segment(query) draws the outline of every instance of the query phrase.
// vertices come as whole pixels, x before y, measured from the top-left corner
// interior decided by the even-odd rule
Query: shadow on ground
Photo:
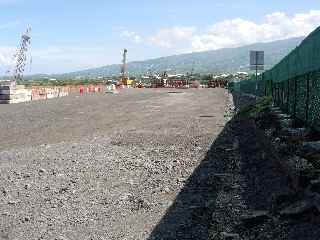
[[[228,122],[222,131],[214,141],[205,157],[186,182],[184,187],[178,195],[173,204],[167,211],[165,215],[149,236],[149,240],[172,239],[209,239],[209,231],[212,221],[212,214],[214,211],[216,202],[217,194],[219,191],[219,187],[217,175],[232,172],[232,168],[234,156],[234,152],[229,150],[233,149],[235,137],[233,134],[233,128],[236,120],[234,119]]]
[[[225,163],[229,161],[231,156],[225,149],[233,147],[233,140],[228,131],[231,126],[230,122],[220,134],[212,145],[204,160],[201,163],[195,170],[192,175],[187,181],[172,206],[168,209],[166,214],[150,235],[149,239],[208,239],[209,235],[208,230],[211,223],[211,217],[214,207],[217,191],[217,187],[215,183],[215,173],[225,173],[227,167]]]
[[[247,229],[239,227],[241,211],[245,209],[245,213],[258,210],[271,211],[272,201],[283,193],[291,193],[290,185],[284,170],[279,163],[280,160],[274,151],[271,144],[261,131],[257,129],[254,120],[241,120],[236,116],[228,122],[223,130],[214,141],[206,155],[206,156],[187,181],[173,204],[167,211],[165,215],[149,236],[148,240],[199,239],[219,239],[216,234],[222,231],[236,231],[244,239],[319,239],[320,234],[315,224],[306,222],[279,220],[272,220],[255,228]],[[219,203],[221,191],[228,192],[224,187],[232,177],[232,186],[235,178],[241,186],[240,194],[245,203],[244,209],[240,210],[233,215],[237,206],[232,205],[232,195],[228,202]],[[222,209],[226,223],[225,229],[218,229],[214,217]],[[234,95],[235,106],[239,107],[250,103],[250,99],[240,99]],[[220,207],[225,203],[225,209]]]

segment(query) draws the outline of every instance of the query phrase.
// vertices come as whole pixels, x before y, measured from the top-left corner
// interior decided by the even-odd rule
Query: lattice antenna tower
[[[28,47],[30,46],[31,42],[31,27],[28,27],[24,33],[22,34],[20,44],[14,57],[15,57],[15,64],[13,72],[13,84],[16,84],[17,81],[21,81],[23,79],[23,75],[27,61],[27,55]]]

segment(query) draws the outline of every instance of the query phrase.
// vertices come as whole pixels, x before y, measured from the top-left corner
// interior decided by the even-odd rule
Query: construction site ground
[[[0,239],[90,240],[111,239],[118,240],[203,239],[278,239],[320,239],[319,218],[313,214],[301,214],[305,208],[302,204],[285,210],[285,218],[273,213],[272,209],[280,208],[274,200],[286,195],[291,187],[285,169],[279,166],[279,160],[268,138],[260,131],[252,120],[242,121],[231,117],[233,105],[232,96],[224,89],[126,89],[117,94],[75,95],[52,100],[0,106]],[[287,197],[285,203],[292,200]]]
[[[225,89],[191,89],[187,90],[153,89],[126,89],[117,94],[102,94],[79,96],[70,96],[63,98],[12,105],[0,105],[0,191],[0,239],[147,239],[169,208],[173,205],[178,194],[204,157],[212,142],[224,127],[226,120],[224,116],[227,98]]]

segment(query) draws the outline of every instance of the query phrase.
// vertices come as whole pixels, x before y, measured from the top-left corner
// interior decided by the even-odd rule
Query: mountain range
[[[249,54],[250,50],[258,50],[265,51],[265,68],[268,69],[273,66],[300,44],[304,37],[300,37],[265,43],[258,43],[235,48],[227,48],[215,50],[176,55],[142,61],[128,62],[128,71],[130,76],[143,75],[149,73],[160,73],[167,70],[170,73],[191,73],[189,72],[204,74],[212,73],[215,74],[224,73],[247,72],[249,71]],[[117,76],[120,74],[121,64],[110,65],[76,72],[49,76],[59,79],[90,78],[96,78],[100,76]],[[28,76],[33,79],[45,76],[47,75]]]
[[[303,39],[304,38],[300,37],[298,38],[294,38],[266,43],[258,43],[236,48],[228,48],[216,50],[177,55],[158,58],[144,61],[128,62],[128,71],[130,75],[136,75],[145,74],[148,72],[162,72],[166,70],[177,73],[184,73],[193,71],[195,73],[232,73],[242,71],[249,71],[249,54],[250,50],[258,50],[265,51],[265,63],[267,69],[273,66],[300,44]],[[76,72],[65,74],[64,75],[69,77],[80,76],[92,77],[118,75],[120,71],[121,64],[116,64],[107,66]]]

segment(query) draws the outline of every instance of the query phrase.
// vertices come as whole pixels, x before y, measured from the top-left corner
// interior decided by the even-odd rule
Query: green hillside
[[[168,69],[170,72],[183,73],[190,72],[193,67],[195,73],[219,73],[243,71],[248,71],[249,55],[250,50],[265,50],[265,57],[266,67],[270,68],[278,62],[298,45],[299,45],[303,38],[295,38],[290,39],[267,43],[259,43],[242,47],[236,48],[221,49],[219,50],[193,53],[172,56],[136,62],[130,62],[128,65],[128,70],[131,75],[137,75],[144,74],[149,71],[156,72],[161,72]],[[120,71],[120,65],[110,65],[102,67],[63,75],[66,77],[84,76],[91,77],[117,75]]]
[[[266,43],[259,43],[236,48],[229,48],[210,51],[191,53],[158,58],[149,60],[132,62],[128,63],[128,70],[131,76],[147,74],[149,71],[154,72],[162,72],[168,69],[170,73],[187,73],[194,69],[194,73],[199,73],[203,74],[210,73],[232,73],[240,71],[249,71],[248,65],[249,63],[249,50],[265,50],[265,57],[266,69],[270,68],[277,63],[297,46],[300,44],[303,39],[301,36],[300,38],[296,38]],[[115,64],[97,68],[57,75],[48,76],[60,79],[71,79],[79,77],[86,78],[95,78],[101,76],[106,76],[119,75],[120,71],[120,64]],[[48,75],[39,75],[35,76],[30,76],[25,79],[33,79],[42,78]]]

